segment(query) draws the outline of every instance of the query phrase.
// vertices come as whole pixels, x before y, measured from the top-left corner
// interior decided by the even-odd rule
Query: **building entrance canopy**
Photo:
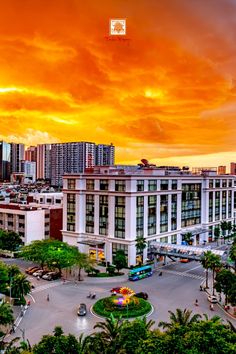
[[[88,239],[84,239],[86,240],[77,241],[77,243],[87,245],[93,247],[100,246],[104,246],[105,242],[101,241],[94,240]]]
[[[186,231],[181,232],[182,237],[183,236],[188,233],[190,233],[194,236],[198,234],[200,234],[204,233],[209,232],[209,229],[202,227],[197,227],[199,228],[190,229],[184,230]]]

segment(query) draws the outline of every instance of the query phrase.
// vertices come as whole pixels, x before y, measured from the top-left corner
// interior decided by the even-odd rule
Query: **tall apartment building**
[[[50,180],[51,178],[51,144],[40,144],[38,145],[37,146],[36,171],[36,175],[37,179],[46,179]]]
[[[25,152],[25,160],[27,161],[36,162],[37,160],[37,147],[35,146],[31,146],[27,148]]]
[[[230,164],[230,174],[235,175],[236,175],[236,163],[232,162]]]
[[[0,141],[0,181],[9,181],[10,179],[10,170],[11,152],[11,145],[3,141]]]
[[[188,171],[165,169],[153,167],[140,167],[135,170],[115,167],[96,167],[88,173],[64,176],[63,183],[63,241],[67,242],[72,245],[77,245],[81,251],[86,253],[98,248],[100,253],[110,262],[118,249],[122,249],[127,256],[129,265],[136,265],[136,252],[135,239],[139,236],[143,236],[149,245],[143,254],[145,259],[150,249],[150,242],[155,241],[177,244],[181,244],[184,238],[184,233],[191,232],[194,238],[194,245],[200,244],[214,237],[214,228],[218,226],[222,220],[233,221],[234,175],[217,175],[216,171],[205,171],[200,174],[193,174]]]
[[[35,182],[36,180],[36,162],[32,161],[21,160],[21,170],[24,174],[24,179],[25,183],[26,181],[31,182]]]
[[[218,173],[219,175],[223,175],[226,174],[226,166],[218,166]]]
[[[97,145],[91,142],[68,142],[70,143],[51,144],[51,184],[57,186],[62,186],[62,178],[63,174],[78,173],[83,173],[86,168],[92,168],[96,165],[114,165],[114,151],[115,147],[112,145]]]
[[[115,148],[113,144],[112,143],[109,145],[100,144],[96,145],[96,154],[95,165],[101,166],[106,165],[113,166],[114,164],[115,152]]]
[[[25,148],[24,144],[11,143],[11,150],[10,154],[11,166],[11,173],[16,172],[22,172],[21,169],[21,161],[24,160],[25,156]]]

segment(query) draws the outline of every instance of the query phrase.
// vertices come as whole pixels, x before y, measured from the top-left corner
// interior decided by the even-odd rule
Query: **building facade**
[[[11,143],[11,154],[10,152],[11,160],[11,173],[16,172],[22,172],[21,167],[21,161],[24,160],[25,156],[25,148],[24,144]]]
[[[26,205],[11,203],[0,203],[0,229],[8,231],[13,231],[20,234],[25,245],[35,240],[41,240],[50,238],[50,237],[61,240],[62,216],[62,207],[36,205],[30,204]]]
[[[230,164],[230,174],[235,175],[236,175],[236,163],[232,162]]]
[[[43,179],[50,180],[51,178],[51,144],[39,144],[38,146],[37,144],[37,149],[36,168],[36,175],[37,179]]]
[[[0,181],[9,181],[10,179],[10,170],[11,170],[10,166],[11,158],[11,146],[10,144],[3,141],[0,141]]]
[[[137,168],[133,171],[111,167],[95,167],[93,171],[80,175],[72,175],[64,176],[63,193],[63,240],[73,245],[78,245],[81,251],[88,252],[95,244],[99,245],[99,251],[103,251],[106,260],[111,262],[117,249],[123,249],[128,258],[129,265],[134,265],[136,261],[136,252],[135,239],[140,236],[144,237],[149,245],[151,241],[155,241],[181,244],[184,239],[184,233],[192,232],[194,245],[200,244],[214,237],[214,228],[218,226],[222,220],[233,221],[234,176],[228,175],[220,176],[211,171],[205,172],[200,175],[194,175],[187,171],[174,171],[155,168]],[[144,257],[147,257],[148,248],[144,252]]]
[[[96,145],[96,156],[95,165],[100,166],[108,165],[109,166],[113,166],[115,162],[115,148],[113,144],[112,143],[109,145],[100,144]]]
[[[225,175],[226,173],[226,166],[218,166],[218,174],[221,175]]]
[[[35,146],[31,146],[27,148],[25,152],[25,160],[33,162],[36,162],[37,160],[37,147]]]

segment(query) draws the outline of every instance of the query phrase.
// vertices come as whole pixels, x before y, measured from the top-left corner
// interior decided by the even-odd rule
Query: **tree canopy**
[[[18,250],[19,246],[23,244],[23,242],[21,236],[13,231],[8,231],[0,229],[0,249],[5,250],[14,251]]]

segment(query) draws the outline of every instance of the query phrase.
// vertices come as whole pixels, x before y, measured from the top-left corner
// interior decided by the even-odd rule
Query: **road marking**
[[[183,272],[183,273],[187,273],[191,271],[201,267],[201,265],[199,265],[193,268]]]
[[[34,303],[36,302],[34,298],[31,294],[28,294],[28,297],[29,295],[32,299]]]
[[[192,274],[188,274],[187,272],[187,274],[184,272],[175,271],[171,270],[163,269],[163,273],[164,272],[172,274],[181,276],[185,277],[189,277],[190,278],[202,280],[205,279],[204,277]]]
[[[57,283],[53,283],[47,284],[37,287],[34,289],[32,291],[33,294],[36,293],[43,291],[47,289],[53,288],[59,286],[63,284],[63,282],[55,282]]]

